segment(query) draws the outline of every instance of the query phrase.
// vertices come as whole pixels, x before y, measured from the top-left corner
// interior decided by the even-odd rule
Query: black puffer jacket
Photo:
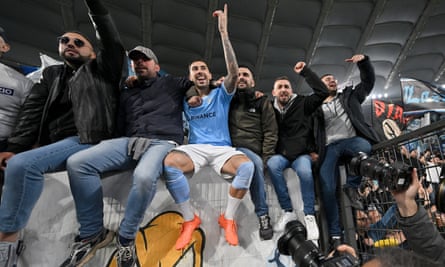
[[[119,131],[123,136],[132,137],[143,137],[147,138],[174,141],[179,144],[182,144],[184,137],[182,120],[182,116],[184,97],[186,91],[193,86],[193,82],[186,78],[165,75],[163,76],[135,82],[134,87],[130,89],[123,90],[121,95],[118,122]]]
[[[92,9],[90,16],[95,26],[97,35],[102,46],[95,59],[91,60],[80,67],[72,77],[67,81],[67,85],[74,115],[74,121],[81,143],[96,143],[104,139],[115,137],[116,128],[116,113],[118,104],[119,90],[120,83],[126,75],[126,61],[125,50],[122,45],[117,31],[109,14],[94,14]],[[48,135],[53,129],[48,129],[48,113],[62,88],[62,75],[68,66],[64,65],[48,66],[43,72],[41,81],[34,85],[18,116],[16,127],[8,141],[8,151],[17,153],[29,149],[34,145],[45,145],[51,142]]]

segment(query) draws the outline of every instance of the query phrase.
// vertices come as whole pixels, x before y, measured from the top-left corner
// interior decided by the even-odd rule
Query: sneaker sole
[[[82,267],[94,257],[97,250],[106,246],[113,240],[115,233],[112,231],[108,231],[108,232],[104,240],[96,245],[97,246],[93,247],[91,251],[86,255],[84,259],[77,264],[76,267]]]

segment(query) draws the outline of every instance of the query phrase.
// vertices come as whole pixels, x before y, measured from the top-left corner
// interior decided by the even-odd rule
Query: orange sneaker
[[[201,223],[201,221],[199,217],[195,214],[195,216],[193,220],[184,222],[182,225],[182,227],[180,235],[177,240],[175,246],[176,250],[181,250],[183,249],[190,243],[194,230],[198,228]]]
[[[238,245],[238,241],[237,228],[235,220],[229,220],[224,217],[224,214],[221,214],[218,220],[219,225],[223,228],[225,232],[225,236],[226,240],[229,244],[233,246],[237,246]]]

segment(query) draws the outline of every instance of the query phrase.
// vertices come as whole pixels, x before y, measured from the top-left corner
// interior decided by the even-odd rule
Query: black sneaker
[[[116,253],[118,267],[132,267],[136,266],[136,257],[135,246],[134,241],[129,244],[130,245],[125,246],[121,245],[119,241],[119,238],[117,236],[117,243],[116,241],[117,247],[117,255]]]
[[[270,222],[270,218],[267,214],[259,217],[259,227],[260,225],[259,231],[259,235],[262,240],[268,240],[272,239],[273,235],[273,229]]]
[[[79,236],[76,237],[74,242],[71,247],[72,249],[70,255],[61,265],[61,267],[80,267],[85,265],[88,261],[92,259],[98,249],[102,248],[109,244],[113,239],[114,233],[104,228],[99,234],[94,237],[88,239],[80,240]]]
[[[352,207],[359,210],[363,210],[364,208],[364,207],[359,194],[358,193],[357,189],[350,187],[344,187],[343,190],[348,198],[349,198]]]

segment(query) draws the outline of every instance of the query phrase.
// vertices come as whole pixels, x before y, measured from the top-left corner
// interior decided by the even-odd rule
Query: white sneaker
[[[280,218],[273,228],[274,232],[283,232],[287,223],[290,221],[295,220],[297,219],[297,215],[293,212],[284,212],[284,213]]]
[[[313,215],[306,215],[304,218],[305,223],[307,232],[307,240],[318,240],[319,238],[319,230],[317,225],[315,216]]]

